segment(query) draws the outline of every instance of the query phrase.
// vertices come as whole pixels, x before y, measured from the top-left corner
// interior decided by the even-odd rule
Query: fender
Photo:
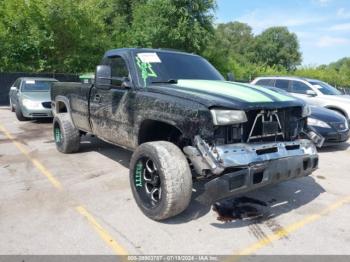
[[[135,127],[135,131],[136,138],[134,141],[134,147],[135,147],[139,146],[142,142],[146,142],[145,141],[144,139],[148,136],[150,128],[152,129],[150,130],[159,130],[156,128],[161,128],[163,124],[164,125],[168,126],[173,129],[178,131],[176,132],[181,138],[185,138],[189,139],[191,138],[187,134],[183,132],[183,129],[178,126],[175,122],[176,121],[159,119],[155,117],[147,117],[149,118],[142,119]]]
[[[163,119],[155,117],[149,117],[142,119],[136,124],[137,132],[136,134],[139,134],[142,124],[146,122],[147,121],[153,121],[163,123],[174,127],[179,130],[182,134],[186,136],[186,132],[181,128],[179,126],[175,121],[168,119]]]
[[[59,108],[56,106],[58,102],[63,103],[65,106],[69,115],[70,119],[74,125],[73,117],[72,119],[71,112],[70,103],[68,98],[64,96],[58,95],[57,97],[56,95],[55,101],[56,102],[52,103],[52,111],[54,116],[59,113]]]
[[[337,107],[339,106],[331,105],[326,105],[325,108],[332,110],[337,111],[342,114],[345,118],[349,119],[349,115],[341,108]]]

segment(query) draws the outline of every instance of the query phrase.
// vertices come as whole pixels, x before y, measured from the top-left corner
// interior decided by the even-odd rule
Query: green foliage
[[[306,67],[300,68],[294,72],[294,75],[304,77],[313,78],[325,81],[326,82],[337,87],[350,87],[350,68],[349,66],[346,70],[344,67],[343,71],[339,71],[329,66],[326,67],[317,67],[319,68]],[[345,72],[347,71],[348,73]]]
[[[232,71],[235,73],[236,77],[242,77],[248,73],[246,72],[249,61],[249,57],[253,55],[253,48],[254,38],[251,27],[246,24],[238,22],[232,22],[225,24],[219,24],[215,30],[214,35],[212,36],[208,46],[203,55],[209,59],[221,72],[226,73]]]
[[[109,42],[107,45],[111,48],[120,48],[124,47],[131,46],[133,36],[130,31],[134,20],[134,9],[139,5],[144,4],[147,0],[87,0],[89,1],[88,5],[92,7],[91,10],[93,11],[92,15],[99,21],[103,24],[103,30],[108,37]]]
[[[237,79],[243,81],[249,81],[260,75],[272,74],[276,75],[293,71],[300,62],[301,58],[298,42],[296,36],[283,27],[273,27],[263,32],[255,37],[252,32],[252,28],[246,24],[238,22],[232,22],[225,24],[219,24],[216,29],[211,41],[208,47],[203,54],[206,57],[224,74],[232,71]]]
[[[229,72],[233,72],[237,80],[249,81],[258,76],[265,75],[295,75],[320,79],[337,86],[350,86],[350,58],[345,58],[331,64],[318,67],[305,67],[297,68],[301,61],[298,38],[285,27],[273,27],[266,30],[259,35],[253,35],[251,26],[238,22],[231,22],[214,26],[213,22],[216,0],[50,0],[0,0],[0,71],[17,71],[38,72],[42,71],[59,72],[92,72],[107,49],[125,47],[135,47],[172,48],[200,54],[204,56],[225,75]]]
[[[95,33],[103,30],[103,24],[93,17],[93,6],[86,5],[83,1],[60,0],[60,1],[53,0],[45,1],[45,27],[46,31],[49,35],[49,42],[46,46],[44,57],[46,63],[43,70],[68,72],[70,71],[81,72],[88,68],[93,68],[105,50],[107,37],[103,32],[98,35]]]
[[[92,71],[106,49],[132,46],[174,48],[192,52],[201,52],[206,45],[213,30],[213,11],[215,7],[215,0],[82,0],[0,0],[0,71],[26,71],[77,72]]]
[[[301,62],[301,54],[299,51],[299,45],[297,37],[294,33],[290,33],[286,27],[271,27],[260,34],[256,37],[255,46],[255,53],[253,61],[259,64],[264,64],[271,67],[276,66],[284,68],[288,70],[294,70]]]
[[[214,64],[224,76],[229,72],[233,72],[236,79],[242,81],[250,81],[259,76],[278,75],[293,75],[303,77],[314,78],[322,80],[336,86],[346,87],[350,87],[350,58],[344,58],[334,63],[317,67],[297,67],[301,61],[301,56],[298,41],[296,35],[290,32],[284,27],[273,27],[266,30],[259,35],[255,36],[252,33],[252,29],[249,25],[238,22],[232,22],[225,24],[219,24],[215,30],[214,34],[207,48],[203,54],[210,62]]]
[[[2,10],[2,16],[0,20],[0,39],[1,45],[0,70],[5,71],[28,71],[75,72],[84,71],[96,64],[101,55],[107,47],[104,40],[107,38],[103,31],[103,24],[94,18],[92,6],[90,7],[83,1],[59,0],[61,1],[50,0],[46,1],[36,0],[3,0],[0,4],[0,10]],[[96,32],[103,32],[97,35]]]
[[[132,40],[131,42],[133,46],[137,46],[159,48],[172,48],[192,52],[201,52],[204,48],[209,39],[212,30],[213,16],[211,12],[215,6],[214,1],[210,0],[170,0],[166,1],[162,0],[150,0],[135,7],[133,14],[133,23],[131,28]]]
[[[2,1],[0,8],[1,12],[0,35],[0,50],[1,54],[0,59],[0,66],[7,68],[19,68],[19,70],[26,70],[30,68],[29,64],[35,64],[36,66],[40,66],[41,62],[38,58],[38,54],[43,40],[45,36],[41,31],[39,26],[30,26],[41,17],[37,14],[33,14],[31,9],[28,2],[24,0],[19,0],[17,1]],[[31,8],[37,8],[37,0],[30,3]]]

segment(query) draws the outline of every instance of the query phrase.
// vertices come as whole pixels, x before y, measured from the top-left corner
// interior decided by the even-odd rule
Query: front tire
[[[55,115],[53,122],[53,133],[56,146],[57,150],[62,153],[74,153],[79,151],[80,143],[80,134],[78,129],[74,126],[68,113],[62,113]]]
[[[145,143],[139,146],[133,154],[130,163],[130,182],[133,195],[137,204],[143,213],[148,217],[154,220],[163,220],[174,216],[184,211],[188,206],[191,200],[192,188],[192,175],[186,158],[180,149],[175,145],[169,142],[162,141]]]
[[[17,103],[15,110],[15,112],[16,116],[19,121],[26,121],[27,119],[27,118],[23,116],[22,110],[20,105],[18,104]]]

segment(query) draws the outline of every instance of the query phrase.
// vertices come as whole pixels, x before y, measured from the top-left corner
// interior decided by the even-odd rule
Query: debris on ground
[[[244,197],[240,197],[232,199],[214,203],[212,210],[216,212],[218,215],[217,221],[218,220],[226,223],[235,220],[239,220],[256,218],[262,216],[262,212],[255,206],[262,206],[266,207],[268,205],[264,202],[253,198],[242,196]]]

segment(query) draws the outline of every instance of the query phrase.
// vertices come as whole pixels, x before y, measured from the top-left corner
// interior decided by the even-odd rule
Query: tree
[[[0,0],[0,71],[29,71],[74,72],[92,71],[106,49],[126,47],[132,46],[173,48],[191,52],[201,52],[206,45],[213,30],[212,23],[215,0],[73,0]]]
[[[226,49],[230,55],[231,55],[244,60],[243,57],[248,57],[250,52],[252,51],[252,45],[254,41],[254,37],[252,33],[252,28],[248,24],[237,22],[231,22],[226,24],[219,24],[216,30],[216,38],[221,41],[220,47]]]
[[[54,0],[49,0],[44,2],[45,22],[45,29],[50,37],[50,41],[47,46],[44,56],[47,62],[45,69],[49,71],[68,72],[81,72],[93,70],[100,59],[108,44],[107,40],[108,38],[104,30],[104,25],[95,15],[93,6],[89,5],[84,1],[80,1],[62,0],[58,1]]]
[[[232,71],[235,73],[236,77],[240,78],[245,75],[244,71],[242,67],[247,65],[249,63],[249,59],[252,54],[252,48],[254,41],[254,37],[252,33],[252,28],[248,25],[244,23],[236,22],[231,22],[224,24],[219,24],[215,30],[215,33],[210,41],[209,45],[204,54],[221,72],[226,73]]]
[[[2,0],[0,4],[1,15],[0,22],[0,49],[1,53],[0,58],[0,70],[5,71],[21,71],[80,72],[93,69],[96,64],[107,47],[106,42],[106,35],[102,24],[96,19],[92,9],[83,1],[62,0],[58,1],[50,0],[46,1],[36,0]]]
[[[41,30],[41,26],[35,22],[41,20],[39,4],[37,0],[30,1],[20,0],[14,0],[12,1],[4,0],[0,2],[0,13],[1,17],[0,24],[0,70],[30,71],[32,67],[40,68],[42,61],[40,58],[40,51],[43,43],[46,39],[45,33]],[[35,13],[34,10],[38,10]]]
[[[345,57],[341,59],[339,59],[339,60],[335,62],[330,64],[329,67],[339,71],[342,68],[349,68],[350,70],[350,59],[349,57]]]
[[[299,50],[299,45],[297,37],[294,33],[290,33],[286,27],[271,27],[260,34],[256,38],[255,48],[254,62],[268,66],[279,66],[288,70],[294,70],[301,62],[301,54]]]
[[[213,11],[215,7],[215,0],[149,0],[143,4],[136,5],[133,14],[133,23],[129,34],[131,39],[132,45],[137,46],[159,48],[171,48],[183,50],[189,52],[195,52],[200,53],[205,47],[208,42],[213,29],[212,25],[213,21]]]
[[[133,16],[134,10],[136,6],[141,4],[145,4],[147,0],[88,0],[87,4],[91,6],[94,14],[96,18],[104,24],[104,32],[108,35],[109,39],[109,44],[110,48],[115,48],[124,47],[132,45],[132,34],[130,33],[131,27],[133,23]]]

